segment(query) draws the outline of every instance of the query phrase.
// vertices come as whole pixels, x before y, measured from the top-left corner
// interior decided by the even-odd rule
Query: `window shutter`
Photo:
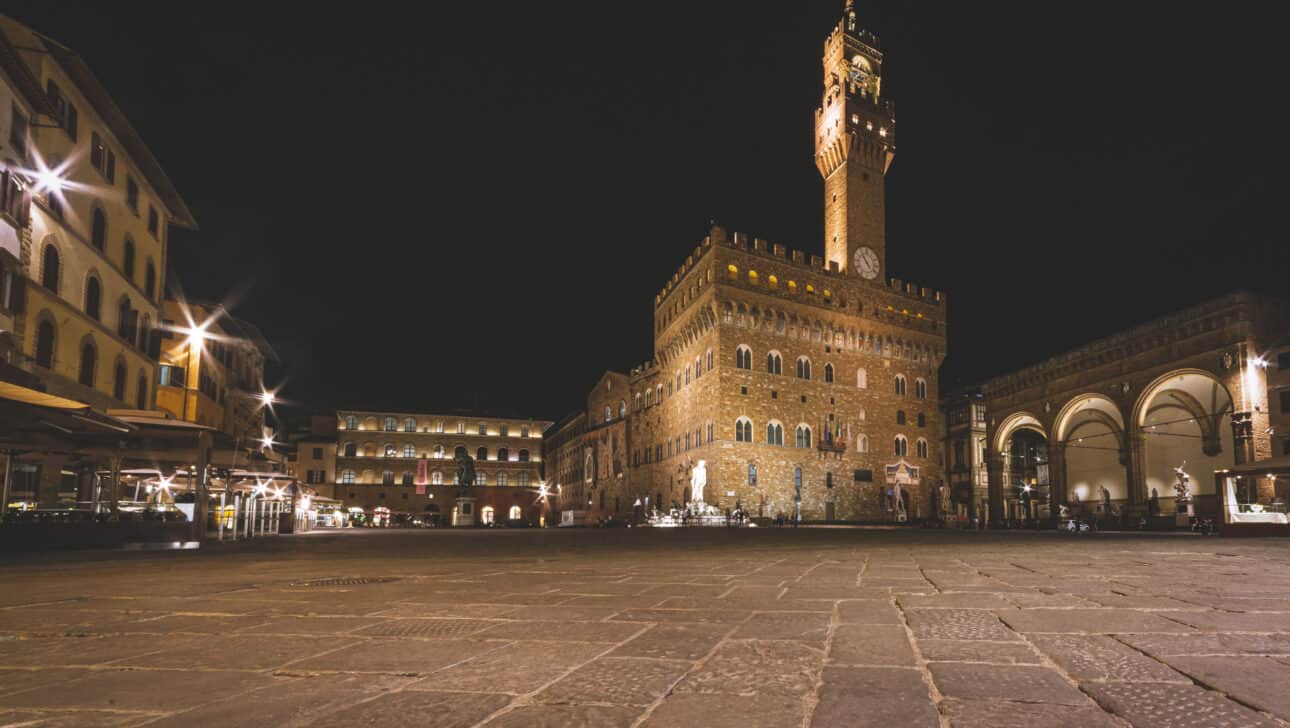
[[[154,326],[149,336],[147,353],[149,357],[155,361],[159,361],[161,349],[161,344],[163,336],[162,332]]]

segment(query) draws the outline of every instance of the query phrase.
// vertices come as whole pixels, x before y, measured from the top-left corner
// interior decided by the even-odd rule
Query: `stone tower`
[[[852,0],[847,0],[842,19],[827,39],[823,55],[823,100],[816,112],[816,163],[825,183],[825,250],[828,263],[837,265],[840,271],[851,271],[867,280],[881,280],[886,274],[885,245],[885,174],[894,156],[895,122],[893,105],[881,98],[882,54],[879,40],[874,34],[858,29]]]

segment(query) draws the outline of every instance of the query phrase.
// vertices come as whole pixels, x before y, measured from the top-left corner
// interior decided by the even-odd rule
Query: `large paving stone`
[[[1001,594],[985,592],[957,592],[926,595],[903,594],[897,597],[900,606],[906,609],[933,608],[981,609],[999,609],[1010,608],[1014,605]]]
[[[847,725],[864,726],[925,726],[932,728],[939,726],[939,717],[921,673],[912,669],[857,667],[826,667],[823,672],[822,683],[811,724],[822,728]]]
[[[1210,611],[1206,612],[1165,612],[1161,615],[1203,631],[1226,632],[1276,632],[1290,634],[1290,612],[1245,612],[1239,613]]]
[[[786,641],[739,641],[725,643],[701,666],[685,677],[676,688],[676,692],[727,693],[746,696],[756,694],[771,694],[801,696],[812,692],[824,658],[822,650],[811,648],[802,643]]]
[[[409,689],[438,690],[452,690],[522,694],[534,691],[558,678],[561,674],[605,652],[610,645],[591,643],[514,642],[454,665],[412,685]]]
[[[9,728],[82,728],[86,726],[109,728],[139,725],[149,720],[151,714],[139,712],[113,712],[105,711],[56,709],[46,710],[7,710],[0,707],[0,725]]]
[[[659,624],[640,635],[621,645],[611,653],[612,656],[639,657],[696,661],[712,650],[720,640],[731,632],[731,626],[719,624],[686,623],[682,624]]]
[[[1088,706],[1088,698],[1053,670],[1045,667],[1021,665],[977,665],[962,663],[929,663],[935,685],[944,696],[967,700],[1002,700],[1075,706]]]
[[[88,675],[88,668],[74,668],[10,669],[0,669],[0,702],[4,701],[3,696],[35,688],[64,683]]]
[[[312,720],[309,725],[313,728],[353,728],[365,726],[388,726],[421,725],[439,728],[468,728],[509,704],[511,698],[501,695],[462,693],[441,693],[425,691],[406,691],[385,694],[371,700],[338,710]]]
[[[1274,728],[1282,724],[1213,692],[1191,685],[1151,683],[1105,683],[1088,685],[1084,688],[1104,708],[1138,726],[1169,728]]]
[[[1222,656],[1179,656],[1166,658],[1169,664],[1191,677],[1204,686],[1222,691],[1240,702],[1266,711],[1284,719],[1290,720],[1290,666],[1271,658],[1247,656],[1238,657]]]
[[[225,698],[148,723],[149,728],[227,728],[231,726],[307,726],[315,720],[346,709],[377,695],[399,689],[410,683],[415,678],[378,675],[319,675],[313,676],[277,679],[254,691]]]
[[[308,635],[314,638],[348,634],[360,629],[383,622],[385,618],[375,617],[331,616],[279,616],[236,630],[239,634]]]
[[[571,728],[577,726],[584,726],[600,728],[630,728],[645,709],[638,706],[574,705],[556,705],[542,704],[519,706],[498,716],[487,722],[487,728]]]
[[[982,640],[954,640],[920,639],[915,641],[924,660],[943,662],[975,662],[1001,664],[1042,664],[1042,658],[1029,644],[1020,641],[998,642]]]
[[[802,696],[781,693],[759,694],[754,692],[750,694],[675,693],[663,701],[649,716],[640,728],[693,728],[698,725],[707,728],[776,728],[784,726],[800,726],[804,719],[806,708]]]
[[[69,682],[49,685],[4,697],[4,703],[10,707],[43,708],[69,708],[163,712],[173,711],[177,707],[209,702],[220,698],[239,694],[270,685],[286,685],[282,680],[251,672],[215,671],[102,669],[89,672],[83,677]]]
[[[1008,701],[990,701],[948,699],[941,701],[940,708],[953,728],[1123,728],[1125,724],[1096,706],[1075,706],[1044,704],[1032,704]]]
[[[648,625],[631,623],[625,621],[593,622],[558,621],[515,621],[496,624],[475,634],[478,639],[545,640],[565,643],[570,642],[621,642],[645,630]]]
[[[408,640],[375,638],[359,642],[338,650],[300,660],[286,666],[292,671],[372,672],[415,675],[428,673],[500,648],[507,644],[503,641],[486,641],[478,639]]]
[[[115,661],[157,651],[178,641],[174,639],[152,639],[135,636],[108,636],[104,637],[44,637],[0,640],[0,667],[88,666],[109,664]]]
[[[424,618],[391,619],[356,630],[355,634],[367,636],[426,638],[463,637],[481,632],[491,627],[506,625],[512,623],[494,620]]]
[[[1190,627],[1148,612],[1109,608],[1105,609],[1033,609],[1001,610],[995,611],[999,618],[1015,631],[1028,633],[1050,632],[1059,633],[1186,633],[1196,631]]]
[[[534,700],[547,703],[606,703],[644,706],[650,704],[670,690],[693,664],[689,662],[667,661],[642,658],[626,658],[604,657],[588,663],[536,694]]]
[[[1238,655],[1255,654],[1290,655],[1290,634],[1248,634],[1197,633],[1184,635],[1146,635],[1138,634],[1116,635],[1117,639],[1157,658],[1177,655]]]
[[[182,638],[175,644],[164,644],[159,651],[115,661],[113,665],[152,668],[264,670],[279,667],[289,663],[336,649],[346,649],[359,643],[355,640],[342,638],[323,640],[308,636],[236,635],[224,636],[202,635]],[[177,641],[170,637],[166,643]]]
[[[836,629],[829,647],[828,658],[831,664],[882,666],[914,666],[916,661],[905,627],[897,625],[840,625]]]
[[[752,613],[748,610],[702,609],[685,610],[679,609],[627,609],[613,616],[611,621],[668,623],[688,622],[733,624],[746,620]]]
[[[1076,680],[1178,682],[1188,682],[1185,678],[1164,664],[1110,637],[1102,635],[1046,634],[1035,634],[1029,639],[1033,644]]]
[[[830,622],[830,613],[789,612],[757,612],[737,627],[733,635],[735,639],[788,640],[823,641],[827,638]]]
[[[984,640],[998,641],[1019,640],[1019,636],[1009,630],[990,612],[981,610],[961,609],[909,609],[904,612],[915,637],[923,639]]]
[[[902,623],[900,612],[888,599],[878,600],[870,599],[841,601],[837,603],[837,613],[840,622],[844,624],[882,624],[889,625]]]

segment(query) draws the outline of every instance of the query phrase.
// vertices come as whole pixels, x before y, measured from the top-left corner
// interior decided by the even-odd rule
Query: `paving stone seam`
[[[891,594],[890,604],[896,609],[899,615],[900,622],[912,651],[916,668],[921,675],[933,705],[937,712],[938,719],[942,728],[952,728],[949,718],[941,709],[944,698],[934,680],[925,658],[909,624],[906,612],[899,602],[895,594]],[[927,577],[921,565],[919,565],[920,573]]]
[[[834,601],[824,642],[823,653],[824,658],[812,689],[803,699],[804,709],[802,728],[809,728],[820,700],[820,695],[824,682],[824,668],[828,663],[836,631],[841,622],[839,613],[840,605],[839,601]],[[858,570],[856,580],[857,586],[868,566],[869,561],[867,557]]]
[[[677,686],[690,675],[704,667],[724,645],[730,643],[730,638],[740,627],[751,619],[751,613],[742,620],[731,623],[719,640],[701,657],[692,663],[691,667],[674,680],[660,696],[648,705],[632,724],[631,728],[637,728],[642,725],[659,706],[670,696]]]
[[[1264,716],[1281,725],[1290,725],[1290,721],[1285,720],[1203,681],[1190,674],[1174,668],[1164,661],[1154,657],[1134,646],[1118,639],[1118,635],[1110,635],[1118,641],[1147,658],[1162,664],[1186,678],[1194,685],[1249,709],[1260,715]],[[1183,684],[1178,682],[1150,681],[1141,682],[1169,685]]]

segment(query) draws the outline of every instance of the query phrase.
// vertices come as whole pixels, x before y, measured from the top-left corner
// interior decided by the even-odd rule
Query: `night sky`
[[[471,407],[553,419],[577,408],[603,369],[626,370],[651,358],[652,297],[716,220],[729,228],[822,255],[822,185],[812,159],[813,112],[820,98],[822,42],[840,16],[842,0],[615,3],[427,3],[416,18],[351,5],[343,15],[257,6],[42,2],[6,2],[7,12],[78,51],[115,97],[191,207],[202,231],[171,235],[170,265],[188,296],[232,300],[236,314],[258,325],[283,357],[284,396],[313,411],[352,406],[421,411]],[[881,36],[886,54],[883,94],[896,101],[899,147],[888,178],[888,262],[890,274],[948,291],[952,314],[942,389],[1003,372],[1237,287],[1284,295],[1290,271],[1280,159],[1283,45],[1273,20],[1223,4],[1195,13],[1178,4],[937,4],[858,1],[860,25]]]

